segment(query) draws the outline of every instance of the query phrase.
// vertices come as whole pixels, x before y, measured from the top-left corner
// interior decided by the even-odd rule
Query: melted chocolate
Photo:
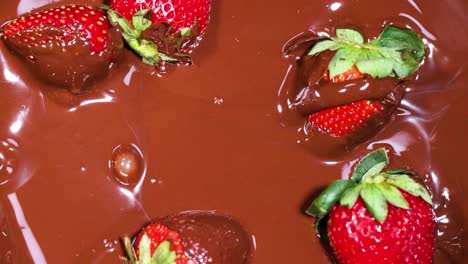
[[[159,79],[154,67],[142,63],[136,55],[126,51],[120,67],[96,85],[98,92],[86,95],[70,106],[56,103],[63,96],[43,96],[48,86],[32,77],[21,62],[0,44],[0,142],[1,164],[12,164],[0,168],[0,263],[117,263],[122,252],[119,240],[121,236],[138,229],[152,219],[189,210],[216,210],[236,217],[250,233],[254,242],[252,263],[329,263],[329,259],[314,231],[314,220],[304,215],[304,205],[309,205],[311,195],[338,178],[347,177],[353,164],[372,148],[387,147],[393,167],[407,167],[421,175],[433,195],[438,229],[435,263],[466,263],[468,205],[465,201],[468,182],[462,165],[468,163],[468,156],[462,153],[468,148],[467,101],[468,74],[465,57],[468,39],[467,1],[325,1],[293,0],[289,2],[251,0],[247,1],[213,1],[212,18],[204,39],[194,53],[194,65],[181,67]],[[289,108],[283,93],[278,100],[278,86],[294,82],[295,63],[281,58],[282,46],[299,32],[314,29],[326,36],[336,25],[353,25],[367,36],[376,36],[384,25],[392,24],[412,28],[423,36],[428,46],[428,55],[415,80],[406,84],[407,94],[391,120],[379,133],[350,151],[324,158],[311,154],[307,146],[295,143],[302,138],[297,130],[304,125],[304,116],[287,115]],[[109,163],[113,150],[120,145],[133,145],[141,151],[143,171],[141,180],[135,185],[123,185],[115,179]],[[4,21],[52,1],[15,0],[2,3],[0,20]],[[102,1],[86,0],[79,3],[101,6]],[[63,0],[46,7],[70,4],[72,0]]]

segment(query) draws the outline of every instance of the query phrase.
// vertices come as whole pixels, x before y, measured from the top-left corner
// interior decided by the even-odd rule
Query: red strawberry
[[[109,18],[113,25],[121,28],[124,37],[130,47],[142,57],[144,62],[160,66],[165,62],[180,63],[190,63],[190,49],[201,34],[203,34],[209,21],[209,16],[211,0],[190,0],[182,1],[160,0],[111,0],[109,6],[103,7],[107,10]]]
[[[307,212],[314,216],[319,217],[318,230],[323,239],[327,236],[337,258],[341,264],[371,263],[394,264],[404,263],[413,264],[431,264],[433,259],[435,242],[435,224],[431,198],[426,189],[411,178],[411,173],[400,169],[382,172],[383,168],[388,164],[388,158],[384,149],[380,149],[369,154],[359,162],[351,179],[338,181],[329,186],[314,202]],[[328,218],[326,230],[319,230],[323,227],[321,220]]]
[[[198,33],[201,34],[205,29],[209,21],[210,4],[211,0],[181,0],[177,1],[167,0],[110,0],[110,6],[112,9],[120,14],[129,21],[132,21],[133,16],[138,12],[142,10],[152,10],[151,19],[153,23],[168,22],[175,31],[178,31],[184,28],[193,28],[197,23],[198,29]]]
[[[136,264],[157,263],[175,263],[180,264],[187,263],[187,259],[184,253],[184,248],[182,244],[178,233],[169,229],[164,225],[160,223],[152,223],[145,227],[136,238],[133,247],[129,238],[125,236],[124,241],[128,257],[127,262]],[[156,263],[152,261],[156,259]]]
[[[341,74],[334,76],[331,80],[332,83],[341,83],[347,81],[363,78],[364,76],[355,65],[351,67],[352,68]],[[329,73],[328,69],[324,74],[322,79],[326,81],[330,81]]]
[[[328,97],[322,98],[320,92],[321,81],[329,81],[334,84],[367,77],[375,79],[390,78],[398,79],[402,82],[417,71],[425,55],[425,48],[423,40],[413,31],[388,25],[376,39],[366,42],[364,37],[358,30],[343,28],[336,28],[334,37],[321,38],[315,41],[306,56],[317,56],[323,53],[322,58],[331,52],[334,54],[328,64],[328,70],[320,81],[312,80],[312,85],[305,94],[303,89],[298,106],[303,109],[311,108],[314,104],[324,106],[346,105],[327,109],[323,112],[307,111],[312,114],[309,119],[310,123],[321,131],[335,137],[345,137],[360,127],[367,125],[373,129],[369,118],[379,112],[389,115],[395,110],[400,101],[393,94],[392,88],[399,88],[397,82],[393,85],[381,85],[370,82],[362,81],[363,86],[359,87],[354,86],[359,82],[354,82],[350,86],[342,85],[333,85],[327,84],[328,87],[324,94],[328,93]],[[383,116],[373,119],[375,126],[384,124],[384,118],[389,119]],[[329,92],[331,87],[337,88],[335,97],[331,96]],[[388,107],[381,103],[389,100],[396,103]],[[310,38],[298,38],[305,43],[310,43]],[[310,75],[315,79],[316,75],[306,72],[306,76]],[[355,102],[361,100],[377,100],[375,101]],[[328,102],[338,102],[332,105]],[[358,136],[366,132],[355,134]],[[299,44],[287,46],[294,47]],[[343,101],[339,101],[340,97]]]
[[[309,118],[310,123],[316,127],[321,131],[329,134],[334,137],[343,137],[354,131],[356,129],[365,125],[366,121],[373,115],[382,111],[384,106],[379,101],[362,100],[346,105],[333,107],[310,115]],[[355,65],[351,69],[330,79],[328,70],[324,75],[322,79],[326,81],[330,81],[333,83],[339,83],[365,77],[358,69]]]
[[[1,31],[2,38],[9,47],[32,66],[35,73],[49,82],[75,90],[79,90],[107,74],[110,65],[117,60],[123,49],[121,39],[112,28],[105,15],[99,10],[92,7],[80,5],[68,5],[36,13],[29,14],[13,20],[4,25]]]
[[[365,100],[361,100],[347,105],[330,108],[310,115],[309,121],[321,131],[329,134],[335,137],[342,137],[347,135],[357,128],[364,126],[367,119],[376,113],[382,111],[383,106],[380,102]]]

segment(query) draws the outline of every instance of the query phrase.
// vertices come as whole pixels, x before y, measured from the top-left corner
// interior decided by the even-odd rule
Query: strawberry
[[[116,62],[123,49],[121,39],[112,28],[106,16],[99,9],[82,5],[70,5],[54,8],[36,13],[28,14],[8,22],[1,30],[1,38],[7,45],[11,49],[33,67],[34,72],[42,78],[49,82],[79,90],[94,80],[106,75],[111,64]]]
[[[121,28],[124,38],[132,49],[142,57],[144,62],[160,67],[166,62],[175,63],[190,63],[191,61],[189,54],[191,48],[199,36],[203,34],[208,24],[211,0],[192,0],[182,1],[160,0],[111,0],[108,6],[103,7],[108,13],[108,17],[114,26]]]
[[[333,83],[341,83],[366,77],[376,78],[395,77],[402,79],[406,78],[417,71],[425,55],[425,48],[422,40],[414,31],[388,26],[378,38],[365,44],[364,38],[359,32],[351,29],[336,29],[336,37],[332,38],[321,39],[312,46],[307,55],[317,55],[325,51],[331,51],[336,52],[321,80]],[[333,137],[345,137],[357,129],[365,126],[370,117],[386,110],[381,101],[361,100],[345,105],[337,106],[309,115],[309,122],[320,131],[327,133]],[[376,86],[364,88],[372,90],[377,90]]]
[[[332,107],[310,115],[309,117],[309,121],[313,126],[317,127],[320,131],[325,132],[334,137],[343,137],[349,134],[358,128],[365,126],[367,120],[373,115],[382,111],[384,107],[379,101],[361,100],[347,105]],[[330,81],[333,83],[338,83],[358,79],[365,76],[354,65],[351,69],[341,74],[337,75],[332,78],[329,77],[329,70],[325,73],[322,79],[326,81]]]
[[[370,153],[359,162],[351,178],[334,182],[315,200],[307,211],[310,215],[320,218],[317,222],[317,230],[324,241],[328,241],[338,261],[343,264],[350,263],[372,263],[395,264],[399,263],[418,264],[431,264],[433,259],[435,242],[435,221],[431,197],[427,190],[412,178],[413,174],[407,171],[399,169],[381,172],[388,163],[388,156],[383,148]]]
[[[341,83],[347,81],[359,79],[364,77],[364,76],[355,65],[350,69],[340,74],[335,76],[332,78],[329,77],[330,73],[328,69],[324,74],[322,79],[325,81],[330,81],[333,83]]]
[[[217,214],[211,211],[207,212],[203,211],[193,211],[189,212],[183,212],[162,218],[156,222],[148,225],[137,235],[132,247],[131,238],[124,238],[124,243],[128,258],[126,258],[127,263],[146,264],[172,264],[195,263],[249,263],[252,246],[249,234],[245,230],[238,222],[230,217]]]
[[[152,23],[157,23],[164,22],[169,23],[172,28],[176,31],[179,31],[185,28],[191,28],[197,25],[198,27],[198,33],[201,34],[205,29],[209,21],[210,0],[187,0],[183,1],[161,0],[112,0],[110,3],[110,7],[121,15],[130,22],[135,14],[142,10],[152,10],[151,19]]]
[[[124,244],[127,252],[128,259],[126,259],[126,263],[143,264],[148,264],[152,263],[157,264],[170,264],[175,263],[180,264],[187,263],[187,259],[184,254],[184,248],[178,233],[172,230],[160,223],[151,223],[141,230],[134,242],[134,246],[132,246],[130,238],[126,237],[124,239]]]

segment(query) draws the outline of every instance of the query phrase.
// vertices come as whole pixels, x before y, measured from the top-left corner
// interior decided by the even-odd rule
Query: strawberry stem
[[[155,65],[161,61],[176,62],[180,60],[173,57],[159,52],[157,44],[153,41],[142,38],[142,32],[148,29],[152,26],[152,21],[146,17],[149,14],[150,10],[142,10],[136,13],[132,18],[132,25],[121,15],[106,5],[101,8],[107,12],[110,23],[115,27],[119,27],[122,31],[122,35],[132,50],[142,57],[144,62],[151,65]],[[185,30],[181,33],[185,34],[190,33],[189,31]]]
[[[353,207],[359,198],[361,198],[370,214],[381,223],[385,222],[388,212],[388,203],[402,209],[409,209],[408,203],[400,191],[404,191],[416,197],[420,197],[429,204],[432,205],[431,196],[424,186],[418,183],[410,177],[414,175],[404,170],[398,169],[387,172],[381,172],[389,161],[385,149],[379,149],[370,153],[360,160],[356,167],[351,180],[340,180],[333,183],[323,191],[315,201],[311,205],[305,213],[320,218],[325,217],[337,202],[341,205],[349,209]]]

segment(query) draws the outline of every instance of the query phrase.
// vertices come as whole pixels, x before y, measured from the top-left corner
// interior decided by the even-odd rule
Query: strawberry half
[[[46,81],[68,88],[75,92],[92,83],[97,79],[103,78],[108,72],[111,65],[118,60],[123,50],[123,44],[119,35],[111,26],[105,15],[98,9],[92,7],[80,5],[70,5],[50,9],[40,12],[25,15],[9,22],[1,28],[1,37],[7,46],[33,67],[33,72]]]
[[[313,126],[317,127],[320,131],[325,132],[334,137],[344,137],[351,133],[358,128],[365,126],[367,120],[372,116],[382,111],[384,107],[380,101],[360,100],[347,105],[332,107],[310,115],[309,117],[309,121]],[[364,76],[357,68],[355,65],[351,69],[330,79],[328,70],[323,76],[322,80],[329,81],[333,83],[340,83],[352,80],[363,78]]]
[[[124,38],[132,49],[142,57],[144,62],[156,66],[163,70],[164,62],[191,64],[191,59],[189,54],[195,43],[204,32],[208,24],[210,10],[211,0],[192,0],[182,1],[160,0],[111,0],[108,6],[104,7],[112,24],[122,30]]]
[[[180,264],[187,263],[187,259],[184,253],[184,248],[178,233],[172,230],[160,223],[151,223],[144,228],[138,235],[134,242],[133,247],[129,237],[124,237],[124,243],[128,259],[124,259],[127,263],[140,264],[158,263],[167,264]]]
[[[411,172],[399,169],[383,172],[384,167],[388,164],[388,156],[383,148],[370,153],[359,162],[350,180],[342,180],[334,182],[315,200],[307,211],[307,213],[318,218],[317,225],[317,231],[325,243],[329,242],[339,263],[371,263],[394,264],[400,263],[417,264],[429,264],[433,261],[435,241],[435,221],[430,194],[423,186],[415,181]]]

